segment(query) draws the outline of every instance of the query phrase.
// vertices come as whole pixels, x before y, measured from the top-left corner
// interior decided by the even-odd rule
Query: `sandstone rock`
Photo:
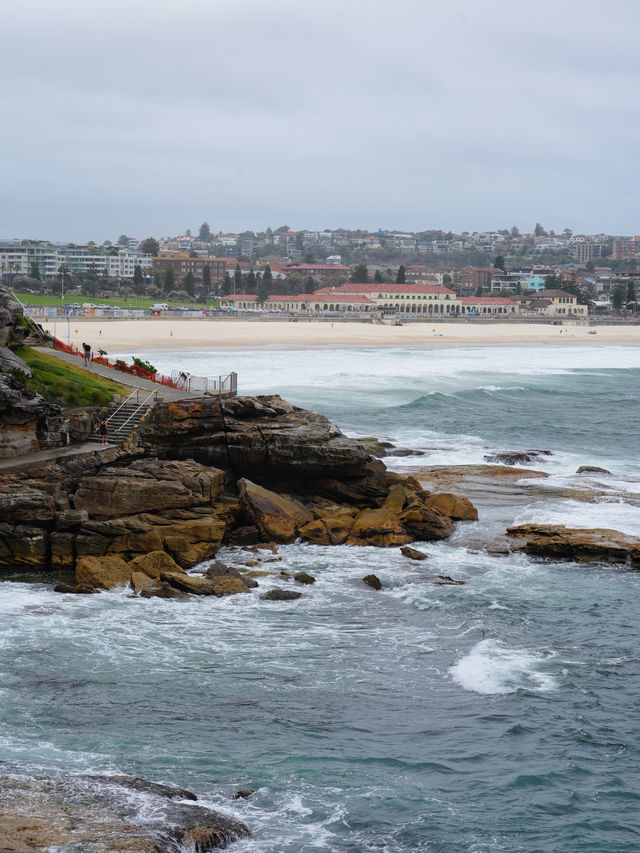
[[[478,513],[476,508],[467,498],[448,493],[436,493],[427,497],[423,500],[424,505],[437,511],[442,515],[454,520],[478,520]]]
[[[451,535],[453,528],[452,521],[439,513],[421,504],[417,503],[408,507],[402,514],[400,518],[406,529],[412,534],[408,541],[418,540],[425,541],[431,541],[445,539]]]
[[[562,525],[526,524],[507,528],[507,535],[514,540],[513,550],[522,550],[529,554],[557,559],[566,559],[582,562],[628,563],[633,567],[640,567],[640,538],[627,535],[615,530],[568,528]]]
[[[209,565],[205,571],[205,576],[210,579],[221,577],[241,578],[242,576],[240,571],[236,568],[228,566],[218,561],[216,561]]]
[[[303,593],[290,590],[286,590],[277,588],[269,591],[260,596],[261,600],[274,601],[282,601],[295,600],[301,597]]]
[[[279,542],[290,542],[295,539],[298,529],[312,520],[312,515],[303,505],[296,501],[285,497],[262,487],[246,479],[240,479],[238,485],[242,504],[257,526],[263,539],[272,540]]]
[[[135,593],[139,594],[143,592],[143,590],[153,590],[157,589],[159,585],[156,579],[155,579],[143,572],[134,570],[131,575],[130,584]]]
[[[0,568],[13,571],[39,571],[46,570],[48,566],[49,534],[43,529],[26,525],[11,525],[0,522]]]
[[[55,519],[55,523],[57,531],[70,531],[80,529],[89,519],[88,513],[84,510],[78,510],[66,509],[61,511],[56,512]]]
[[[449,576],[438,575],[438,581],[436,581],[436,585],[464,585],[466,581],[455,580]]]
[[[364,583],[376,590],[382,590],[382,584],[379,578],[374,574],[369,574],[362,579]]]
[[[189,599],[190,595],[186,592],[177,588],[166,582],[154,582],[152,585],[141,590],[140,597],[145,598],[159,597],[165,599]]]
[[[215,590],[215,596],[224,596],[237,594],[248,593],[249,591],[248,583],[252,582],[248,578],[246,583],[243,579],[230,577],[217,577],[212,580]],[[257,582],[253,581],[254,585]]]
[[[72,570],[75,564],[75,538],[74,533],[53,531],[49,537],[50,551],[49,566],[53,572]]]
[[[612,474],[609,470],[596,466],[580,466],[577,470],[576,474],[591,473]]]
[[[380,547],[389,547],[406,544],[418,538],[408,532],[396,511],[381,508],[376,510],[363,510],[356,518],[347,540],[347,544],[360,546],[369,545]]]
[[[141,555],[128,562],[128,564],[132,572],[145,574],[148,578],[159,578],[161,572],[182,573],[183,571],[171,556],[167,553],[163,551],[154,551]]]
[[[301,539],[304,541],[314,545],[331,545],[332,543],[327,527],[324,521],[320,519],[316,519],[301,527],[298,532]]]
[[[0,517],[3,522],[14,524],[26,523],[36,527],[45,527],[52,526],[55,518],[55,504],[53,498],[42,490],[15,483],[10,485],[5,485],[0,488]]]
[[[200,577],[189,575],[185,573],[178,573],[161,571],[160,575],[160,579],[183,591],[196,595],[201,595],[205,596],[212,595],[216,595],[216,582]]]
[[[294,580],[299,583],[309,585],[316,583],[316,578],[309,574],[305,572],[298,572],[294,574]]]
[[[89,556],[79,559],[76,565],[76,582],[104,589],[111,589],[117,586],[127,585],[131,579],[132,570],[121,557],[112,556],[94,557]]]
[[[428,555],[423,552],[408,546],[403,546],[401,549],[401,553],[405,556],[409,558],[414,560],[421,561],[428,559],[429,555]]]
[[[145,459],[139,460],[124,468],[106,468],[98,474],[81,480],[73,499],[75,509],[86,509],[92,518],[112,518],[138,513],[211,504],[224,487],[225,472],[212,468],[207,468],[192,461],[175,462]]]

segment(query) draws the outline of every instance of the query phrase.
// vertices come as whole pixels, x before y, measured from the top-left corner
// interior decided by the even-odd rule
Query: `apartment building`
[[[85,273],[93,269],[100,275],[115,278],[132,278],[137,264],[143,269],[151,269],[153,256],[115,247],[108,251],[89,246],[38,244],[28,244],[23,241],[0,241],[0,274],[3,280],[19,277],[40,277],[45,280],[54,280],[63,266],[73,273]]]
[[[179,279],[191,272],[197,282],[202,282],[205,267],[209,267],[212,284],[218,284],[223,281],[227,267],[227,258],[191,257],[188,253],[171,251],[160,251],[157,257],[153,259],[153,269],[164,273],[171,266]]]

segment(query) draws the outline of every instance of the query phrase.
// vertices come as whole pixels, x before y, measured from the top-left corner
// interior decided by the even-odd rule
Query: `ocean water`
[[[257,594],[287,582],[264,577],[255,593],[221,600],[149,601],[133,598],[124,590],[92,597],[57,596],[47,585],[5,580],[0,586],[0,771],[126,773],[193,789],[202,801],[246,821],[254,836],[231,847],[239,853],[442,853],[510,851],[622,852],[640,850],[640,671],[639,574],[623,568],[544,562],[523,555],[493,556],[471,543],[492,527],[535,521],[613,527],[640,536],[640,470],[638,455],[640,348],[597,346],[300,351],[272,349],[144,355],[163,372],[178,367],[203,376],[238,371],[241,393],[278,393],[295,404],[322,411],[350,435],[375,435],[424,454],[384,460],[395,470],[416,471],[428,465],[477,463],[496,451],[538,448],[552,451],[535,466],[549,473],[544,495],[535,490],[513,503],[480,501],[480,522],[461,526],[450,542],[422,544],[430,560],[411,562],[394,549],[283,545],[271,569],[306,570],[318,579],[297,602],[262,602]],[[576,476],[579,464],[609,468],[611,475]],[[577,500],[571,490],[587,481],[593,484],[593,500]],[[384,587],[376,593],[360,580],[374,571]],[[248,801],[229,798],[238,786],[256,789]],[[438,574],[465,581],[464,585],[437,585]],[[232,563],[247,555],[229,549],[218,556]]]

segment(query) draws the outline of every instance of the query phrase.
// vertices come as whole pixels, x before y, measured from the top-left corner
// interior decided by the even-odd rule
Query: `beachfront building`
[[[546,289],[535,295],[518,297],[522,311],[539,314],[544,316],[561,317],[586,317],[588,313],[588,306],[577,303],[577,297],[565,291],[557,289]]]
[[[162,250],[153,261],[154,270],[163,272],[172,267],[177,277],[181,278],[191,272],[198,283],[203,281],[204,268],[209,266],[211,277],[211,283],[216,284],[222,283],[227,269],[227,258],[193,257],[185,252]]]
[[[300,275],[304,278],[310,277],[318,279],[328,276],[342,275],[347,276],[351,274],[351,268],[340,263],[314,264],[301,264],[288,267],[287,272],[292,274],[296,273]]]
[[[361,283],[350,282],[338,287],[329,287],[316,291],[316,295],[328,298],[338,295],[364,295],[383,313],[393,313],[420,316],[453,315],[461,313],[462,304],[454,291],[440,285]]]
[[[338,294],[328,295],[318,292],[310,294],[270,294],[265,303],[259,304],[256,294],[236,294],[223,297],[221,301],[221,306],[243,311],[249,311],[262,310],[266,312],[278,312],[296,315],[331,314],[367,314],[378,306],[363,294]]]
[[[462,304],[462,313],[472,316],[480,316],[484,317],[491,316],[511,316],[518,313],[520,307],[518,302],[509,298],[501,297],[479,296],[481,297],[461,297],[460,300]]]

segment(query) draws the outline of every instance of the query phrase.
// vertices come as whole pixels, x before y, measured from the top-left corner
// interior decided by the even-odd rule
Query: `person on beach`
[[[106,443],[107,439],[108,431],[106,420],[103,419],[99,424],[98,431],[101,437],[101,442],[102,444]]]

